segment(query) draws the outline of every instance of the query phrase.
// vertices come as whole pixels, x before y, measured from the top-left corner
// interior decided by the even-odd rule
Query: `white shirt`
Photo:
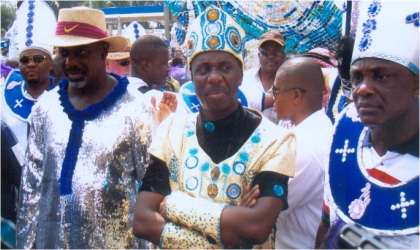
[[[148,86],[142,79],[135,77],[126,77],[129,81],[129,88],[132,92],[134,89],[138,91],[137,92],[141,93],[138,89],[139,87]],[[162,91],[152,89],[143,94],[146,99],[145,100],[145,101],[150,103],[151,101],[151,97],[154,96],[156,100],[156,105],[158,105],[162,99],[163,93]],[[189,113],[187,109],[182,105],[182,97],[177,93],[172,92],[174,93],[176,97],[178,102],[177,107],[175,113],[182,113],[187,114]]]
[[[261,112],[268,119],[276,124],[278,124],[279,121],[276,113],[273,109],[273,107],[268,108],[264,110],[264,105],[265,93],[273,93],[271,88],[267,91],[265,91],[263,85],[259,76],[259,71],[260,67],[256,67],[258,68],[253,68],[245,71],[244,74],[242,84],[239,88],[243,92],[247,99],[250,108],[254,109]],[[262,91],[263,95],[260,94]]]
[[[289,179],[288,196],[289,209],[281,212],[276,224],[277,228],[275,244],[276,249],[282,248],[313,249],[315,245],[315,240],[318,227],[321,220],[323,195],[324,191],[323,183],[324,177],[324,164],[325,158],[329,152],[329,146],[332,136],[333,127],[331,122],[322,108],[309,116],[299,124],[292,128],[296,136],[296,170],[294,178]]]

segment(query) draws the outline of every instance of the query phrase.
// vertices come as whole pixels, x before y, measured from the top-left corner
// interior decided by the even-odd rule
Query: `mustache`
[[[211,88],[207,89],[207,91],[205,92],[209,93],[207,94],[214,93],[224,92],[225,90],[223,87],[219,86],[213,86]]]
[[[85,69],[77,67],[69,67],[71,68],[66,68],[64,71],[64,73],[68,75],[68,74],[77,73],[75,74],[80,73],[85,73],[86,71]]]

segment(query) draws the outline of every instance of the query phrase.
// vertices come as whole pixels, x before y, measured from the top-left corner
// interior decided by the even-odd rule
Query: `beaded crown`
[[[224,11],[216,7],[210,6],[200,15],[195,19],[191,27],[187,36],[187,53],[189,65],[191,69],[191,63],[198,54],[209,51],[222,51],[230,53],[234,56],[243,64],[243,52],[245,32],[234,20],[231,16]]]
[[[384,1],[374,0],[363,2],[360,8],[360,14],[353,52],[352,64],[356,61],[363,58],[377,58],[392,61],[406,67],[416,74],[419,74],[419,5],[417,1]]]
[[[16,12],[16,18],[12,26],[5,35],[5,38],[10,41],[9,53],[9,57],[13,57],[18,58],[23,49],[25,49],[29,47],[39,49],[44,51],[51,55],[53,51],[53,46],[42,44],[40,42],[48,40],[48,38],[54,36],[55,31],[55,27],[57,20],[55,14],[49,5],[45,1],[41,0],[30,1],[24,0]]]

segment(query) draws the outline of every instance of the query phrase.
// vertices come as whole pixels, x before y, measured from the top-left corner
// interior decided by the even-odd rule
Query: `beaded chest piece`
[[[246,185],[252,181],[256,172],[252,167],[252,157],[257,156],[260,146],[261,136],[264,136],[264,129],[258,128],[236,154],[216,165],[205,152],[200,147],[195,134],[196,120],[193,118],[188,120],[184,134],[186,135],[185,148],[186,153],[181,162],[177,164],[173,161],[170,167],[170,179],[174,182],[181,181],[181,190],[195,197],[202,197],[213,201],[217,203],[230,203],[235,205],[239,202],[237,199],[241,194]],[[182,165],[186,167],[179,167]]]
[[[359,224],[369,230],[382,235],[387,235],[391,236],[397,233],[405,235],[419,232],[419,179],[418,175],[414,178],[407,181],[393,185],[389,184],[382,184],[375,181],[370,177],[364,169],[361,157],[362,144],[367,130],[355,115],[354,105],[351,105],[346,108],[347,112],[341,118],[336,126],[330,154],[328,171],[326,173],[326,186],[331,206],[337,213],[340,218],[347,223],[353,222]]]

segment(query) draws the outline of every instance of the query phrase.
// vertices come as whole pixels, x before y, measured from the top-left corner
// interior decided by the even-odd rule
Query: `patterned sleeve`
[[[269,171],[265,171],[256,175],[251,185],[253,188],[255,185],[259,185],[260,194],[257,198],[268,197],[272,197],[277,198],[283,201],[283,206],[282,210],[286,210],[288,207],[288,183],[289,177],[282,174],[277,173]]]
[[[36,230],[39,212],[39,203],[41,191],[40,184],[43,173],[43,147],[44,143],[43,132],[43,115],[40,106],[36,105],[33,110],[34,115],[32,120],[31,129],[29,136],[27,150],[21,180],[21,184],[16,228],[17,234],[17,248],[20,249],[35,248]]]
[[[286,176],[293,177],[295,173],[296,157],[296,141],[295,134],[291,132],[287,132],[284,136],[279,137],[267,151],[267,152],[262,159],[262,164],[259,172],[270,171],[275,172]]]
[[[288,202],[287,198],[288,194],[288,182],[289,178],[294,176],[295,169],[296,147],[296,141],[294,133],[289,132],[285,132],[284,136],[280,136],[267,150],[267,151],[261,159],[261,165],[259,173],[255,176],[251,185],[253,186],[257,184],[260,186],[260,194],[259,198],[264,197],[273,197],[281,199],[284,204],[282,210],[286,210],[288,207]]]

